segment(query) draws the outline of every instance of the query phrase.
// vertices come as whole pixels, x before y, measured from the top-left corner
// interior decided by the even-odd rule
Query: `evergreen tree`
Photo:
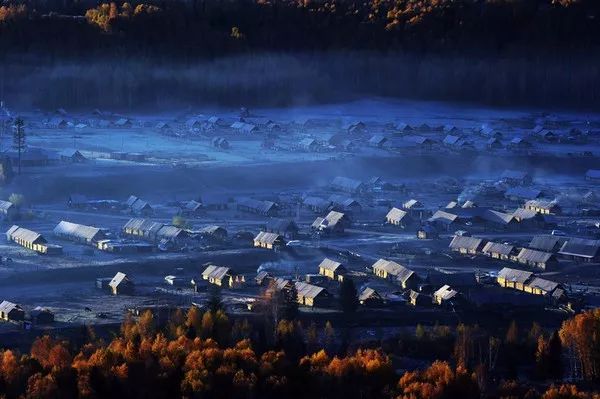
[[[16,149],[18,153],[18,174],[21,175],[21,164],[22,152],[24,151],[26,143],[26,138],[25,133],[24,122],[22,118],[17,118],[14,123],[13,144],[14,149]]]
[[[359,304],[356,287],[355,286],[353,280],[349,278],[345,278],[342,282],[340,287],[339,294],[340,306],[344,313],[348,315],[355,312]]]

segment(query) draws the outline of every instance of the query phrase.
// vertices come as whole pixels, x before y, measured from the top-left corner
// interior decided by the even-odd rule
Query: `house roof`
[[[505,280],[517,283],[524,283],[530,279],[533,274],[532,272],[515,269],[504,267],[498,274],[498,278],[504,278]]]
[[[456,214],[453,214],[442,210],[438,210],[427,220],[430,222],[440,222],[448,224],[455,222],[458,217]]]
[[[448,135],[444,138],[443,142],[444,144],[449,145],[453,145],[458,143],[461,138],[458,136],[452,135]]]
[[[560,284],[552,281],[537,277],[535,277],[526,285],[532,288],[537,288],[542,290],[548,293],[550,293],[556,289],[559,285]]]
[[[214,225],[210,225],[208,226],[203,227],[198,231],[202,234],[214,234],[219,231],[222,231],[226,233],[226,229],[220,226]]]
[[[423,208],[423,204],[419,201],[415,199],[411,199],[403,203],[403,205],[402,205],[404,209],[414,209],[412,208],[418,209]]]
[[[536,217],[538,215],[536,211],[534,210],[521,208],[517,208],[512,214],[513,217],[519,221],[532,219]]]
[[[486,243],[482,250],[483,253],[490,254],[495,253],[503,255],[508,256],[514,252],[515,248],[514,246],[501,243],[491,242],[491,241],[487,243]]]
[[[7,211],[14,206],[13,203],[12,203],[9,201],[0,200],[0,210],[5,211]]]
[[[529,244],[530,248],[547,252],[554,252],[558,247],[565,239],[552,235],[537,235],[532,238]]]
[[[202,204],[194,200],[189,200],[185,205],[185,209],[191,211],[195,211],[199,210],[202,206]]]
[[[318,267],[321,268],[335,272],[336,271],[340,271],[345,269],[343,265],[339,262],[332,260],[328,258],[325,258],[319,265]]]
[[[20,306],[14,303],[5,300],[0,303],[0,312],[2,312],[6,314],[11,312],[11,311],[16,309],[21,310],[22,310]]]
[[[31,243],[40,242],[45,243],[46,241],[41,234],[25,228],[14,225],[6,232],[14,239],[19,239]]]
[[[330,202],[322,198],[318,197],[314,197],[310,196],[312,197],[306,197],[303,201],[304,205],[311,206],[321,208],[323,209],[328,207],[330,204]]]
[[[501,212],[489,209],[487,209],[481,214],[481,218],[487,222],[496,223],[504,225],[508,224],[514,220],[514,216],[511,214]]]
[[[334,211],[330,211],[325,218],[319,217],[318,216],[312,225],[313,228],[317,228],[321,227],[326,228],[332,228],[336,226],[339,222],[345,218],[345,214],[340,212]]]
[[[203,278],[207,279],[212,278],[218,280],[219,280],[223,279],[226,275],[230,274],[230,268],[222,266],[210,265],[202,272],[202,274]]]
[[[483,242],[483,239],[472,237],[455,235],[450,243],[449,247],[453,249],[459,249],[463,248],[469,250],[476,250],[480,247]]]
[[[315,298],[320,295],[328,293],[325,288],[314,285],[304,282],[295,282],[295,286],[298,294],[298,296],[309,298]]]
[[[569,238],[563,245],[559,252],[562,255],[574,256],[578,257],[587,258],[593,258],[597,256],[600,248],[600,240],[593,240],[578,238]]]
[[[395,207],[394,207],[387,213],[386,218],[387,218],[393,221],[400,221],[404,219],[408,213],[405,211]]]
[[[537,208],[546,209],[550,210],[557,206],[557,204],[555,200],[535,199],[534,200],[530,200],[525,203],[525,207],[532,207]]]
[[[359,301],[364,301],[370,299],[381,299],[381,295],[375,290],[369,287],[365,287],[360,293],[358,297]]]
[[[254,239],[254,241],[257,241],[261,243],[267,244],[271,244],[271,245],[275,243],[279,240],[281,240],[281,236],[279,234],[261,231],[258,234]]]
[[[453,290],[449,285],[444,285],[433,293],[434,297],[439,298],[443,301],[449,300],[453,298],[458,295],[458,291]]]
[[[105,236],[100,229],[92,226],[88,226],[69,222],[65,221],[61,221],[53,230],[54,234],[61,236],[66,236],[74,238],[79,238],[84,239],[90,241],[98,238],[99,235]]]
[[[118,272],[112,279],[109,283],[109,287],[115,288],[119,286],[120,284],[125,283],[129,283],[131,282],[128,278],[126,274],[121,272]]]
[[[263,213],[266,213],[270,211],[274,208],[276,204],[271,201],[266,201],[258,200],[250,198],[242,198],[238,200],[238,206],[240,205],[248,208],[256,210]]]
[[[535,250],[527,248],[522,248],[517,257],[519,261],[539,263],[545,263],[549,261],[554,255],[551,253]]]
[[[388,260],[384,259],[379,259],[372,266],[373,270],[378,269],[386,271],[390,275],[395,276],[398,281],[405,283],[415,272],[393,261]]]

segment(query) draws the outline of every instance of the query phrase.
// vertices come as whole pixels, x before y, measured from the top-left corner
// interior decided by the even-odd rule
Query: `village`
[[[294,296],[302,317],[320,322],[343,319],[339,288],[349,279],[356,288],[359,326],[367,335],[376,328],[392,329],[421,323],[429,325],[518,319],[535,320],[548,327],[600,302],[600,165],[597,149],[600,142],[600,120],[570,118],[538,113],[509,117],[438,119],[415,115],[401,121],[395,115],[354,118],[326,115],[272,118],[245,109],[214,115],[188,113],[180,117],[130,117],[98,110],[72,114],[60,108],[54,112],[25,114],[28,145],[22,153],[9,148],[14,114],[3,109],[1,228],[5,236],[0,245],[0,333],[15,340],[29,331],[120,323],[126,313],[137,315],[146,308],[160,313],[192,305],[204,308],[216,290],[230,314],[260,318],[260,300],[268,286]]]

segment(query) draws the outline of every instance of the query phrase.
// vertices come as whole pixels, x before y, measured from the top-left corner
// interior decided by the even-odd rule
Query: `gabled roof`
[[[54,234],[62,236],[66,236],[76,238],[81,238],[90,241],[96,239],[99,235],[103,235],[100,229],[92,226],[88,226],[69,222],[65,221],[61,221],[53,230]]]
[[[390,275],[395,276],[398,281],[405,283],[415,272],[393,261],[388,260],[384,259],[380,259],[372,265],[373,270],[378,269],[386,271]]]
[[[515,269],[504,267],[498,274],[498,278],[503,278],[508,281],[516,283],[524,283],[528,281],[532,277],[533,273],[532,272]]]
[[[271,244],[271,245],[275,243],[279,240],[281,240],[281,236],[279,234],[261,231],[258,234],[254,239],[254,241],[258,241],[258,242],[266,244]]]
[[[14,225],[6,232],[14,239],[19,239],[31,243],[40,242],[45,243],[46,241],[41,234],[25,228]]]
[[[273,201],[263,201],[250,198],[243,198],[238,200],[238,205],[259,211],[259,212],[266,213],[272,210],[276,205]]]
[[[549,261],[554,255],[551,253],[535,250],[527,248],[522,248],[517,257],[519,261],[539,263],[545,263]]]
[[[116,288],[123,283],[131,283],[126,274],[121,272],[118,272],[112,279],[109,283],[109,287]]]
[[[585,258],[593,258],[597,256],[600,248],[600,240],[593,240],[578,238],[571,238],[565,242],[559,252],[559,254],[563,255],[580,257]]]
[[[295,282],[295,285],[298,296],[309,298],[313,298],[313,299],[322,294],[327,294],[325,288],[317,286],[304,282]]]
[[[0,303],[0,312],[7,314],[16,309],[21,310],[22,310],[20,306],[14,303],[5,300]]]
[[[469,250],[478,250],[483,242],[483,239],[472,237],[455,235],[450,243],[449,247],[453,249],[459,249],[463,248]]]
[[[332,228],[345,218],[345,214],[340,212],[334,211],[330,211],[325,218],[318,217],[315,221],[312,226],[316,228],[320,226],[326,228]]]
[[[343,270],[345,269],[343,265],[340,262],[334,261],[328,258],[325,258],[319,265],[318,267],[321,268],[335,272],[336,271]]]
[[[222,266],[210,265],[202,272],[203,279],[207,279],[212,278],[218,280],[219,280],[223,279],[226,275],[230,274],[230,268]]]
[[[512,214],[512,216],[516,219],[521,220],[519,221],[532,219],[536,217],[537,217],[538,213],[534,210],[521,208],[517,208]]]
[[[459,217],[456,215],[442,210],[438,210],[427,220],[430,222],[441,222],[446,224],[450,224],[454,222]]]
[[[327,208],[330,204],[330,202],[322,198],[318,197],[314,197],[310,196],[311,197],[306,197],[303,201],[304,205],[311,206],[319,208]]]
[[[508,224],[514,220],[514,216],[511,214],[501,212],[493,210],[487,209],[481,214],[481,218],[486,221],[500,224],[504,225]]]
[[[490,254],[495,253],[507,256],[511,255],[514,252],[515,248],[514,246],[501,243],[491,242],[489,242],[483,247],[482,252],[486,254]]]
[[[267,224],[267,230],[274,232],[278,232],[297,231],[298,227],[294,221],[289,219],[270,219]]]
[[[202,206],[202,204],[194,200],[189,200],[185,205],[185,209],[191,211],[195,211],[199,210]]]
[[[433,293],[434,297],[439,298],[443,301],[449,300],[453,298],[458,295],[458,292],[454,290],[448,285],[444,285]]]
[[[404,219],[408,213],[405,211],[395,207],[394,207],[387,213],[386,218],[387,218],[394,221],[400,221]]]
[[[14,204],[8,201],[0,200],[0,210],[7,212],[5,211],[7,211],[14,206]]]
[[[419,201],[415,199],[411,199],[403,203],[403,205],[402,205],[404,209],[418,209],[423,208],[423,204]]]
[[[537,208],[546,209],[550,210],[554,208],[558,205],[556,201],[554,200],[534,199],[536,200],[530,200],[525,203],[525,207],[532,207]]]
[[[538,235],[533,237],[529,245],[530,248],[546,252],[552,252],[556,251],[561,244],[565,239],[557,236],[551,235]]]
[[[548,293],[550,293],[556,289],[559,285],[558,283],[552,281],[537,277],[535,277],[526,285],[532,288],[537,288],[542,290]]]
[[[458,143],[461,138],[458,136],[448,134],[445,138],[444,137],[443,143],[447,145],[454,145]]]
[[[382,299],[380,294],[375,290],[369,287],[365,287],[360,293],[358,298],[360,302],[370,299]]]

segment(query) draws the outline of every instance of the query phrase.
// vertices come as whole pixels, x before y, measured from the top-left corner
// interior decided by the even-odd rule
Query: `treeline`
[[[11,52],[41,51],[58,55],[76,55],[95,53],[117,52],[187,57],[210,56],[251,51],[378,50],[475,51],[487,54],[510,53],[524,54],[532,51],[577,50],[588,51],[599,44],[600,25],[596,23],[600,6],[595,0],[558,1],[552,0],[398,0],[341,1],[329,0],[239,0],[235,1],[185,0],[169,2],[157,0],[144,3],[110,2],[99,5],[86,1],[64,1],[58,2],[29,0],[2,7],[0,11],[0,47]]]
[[[584,388],[561,384],[563,360],[570,365],[565,376],[587,383],[600,382],[598,342],[600,331],[600,310],[581,314],[566,322],[558,333],[547,336],[535,324],[526,335],[513,322],[502,339],[495,338],[475,327],[459,326],[455,331],[439,326],[428,329],[418,326],[414,335],[402,337],[404,355],[438,345],[452,347],[452,359],[446,361],[434,360],[420,371],[410,371],[398,376],[394,369],[402,365],[395,350],[382,340],[379,347],[349,349],[340,347],[338,334],[329,323],[323,327],[303,326],[296,321],[278,320],[274,312],[265,312],[265,323],[251,324],[244,320],[231,321],[215,301],[204,313],[194,306],[186,312],[175,311],[166,323],[160,324],[149,310],[136,319],[126,318],[118,335],[108,341],[99,338],[92,328],[83,328],[81,339],[68,341],[44,336],[34,342],[29,353],[21,354],[11,350],[0,350],[0,398],[102,398],[119,397],[140,398],[274,398],[289,397],[442,399],[447,398],[473,398],[582,399],[599,397]],[[528,357],[528,341],[536,342],[534,349],[537,379],[509,378],[495,379],[494,365],[503,352],[516,360]]]

